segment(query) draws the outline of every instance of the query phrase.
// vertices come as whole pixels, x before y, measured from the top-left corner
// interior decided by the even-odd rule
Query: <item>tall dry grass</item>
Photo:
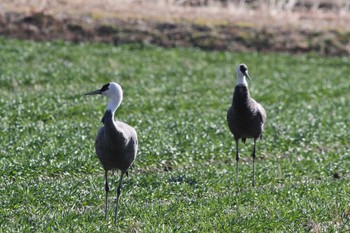
[[[13,11],[17,11],[26,13],[39,12],[43,12],[51,14],[63,14],[80,15],[91,14],[97,17],[116,17],[124,19],[149,19],[166,21],[181,20],[192,21],[194,20],[205,23],[220,23],[237,22],[249,25],[259,26],[263,25],[292,26],[308,29],[309,28],[350,28],[350,0],[1,0],[0,7],[0,12]]]

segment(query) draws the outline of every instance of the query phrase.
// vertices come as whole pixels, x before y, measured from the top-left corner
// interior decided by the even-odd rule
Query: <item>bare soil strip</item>
[[[261,9],[252,11],[245,8],[215,7],[202,8],[198,7],[184,7],[163,5],[159,3],[153,5],[128,1],[121,1],[121,5],[114,6],[110,1],[99,1],[87,0],[79,5],[79,0],[67,1],[41,1],[45,3],[30,7],[29,3],[38,1],[26,1],[27,5],[5,0],[0,7],[0,35],[12,38],[26,39],[42,41],[59,39],[77,42],[86,41],[112,43],[116,45],[130,43],[153,44],[166,47],[196,47],[208,50],[246,51],[271,51],[296,53],[307,52],[313,52],[323,55],[345,55],[350,54],[350,16],[337,12],[338,16],[333,12],[321,13],[317,11],[312,14],[308,12],[290,12],[282,11],[274,12],[269,9],[265,12]]]

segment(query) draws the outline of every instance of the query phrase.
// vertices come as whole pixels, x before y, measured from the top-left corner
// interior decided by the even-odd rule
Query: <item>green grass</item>
[[[1,117],[0,198],[0,232],[236,232],[348,232],[350,228],[350,188],[349,184],[350,158],[349,145],[350,61],[348,57],[318,57],[314,55],[208,52],[195,49],[165,49],[156,47],[132,45],[118,47],[102,44],[74,44],[62,42],[50,42],[40,43],[2,39],[0,41],[0,113]],[[124,88],[124,101],[115,116],[135,127],[139,137],[139,153],[129,177],[124,179],[118,226],[113,225],[113,207],[118,177],[111,178],[111,206],[108,223],[104,218],[104,180],[103,171],[94,153],[94,139],[108,100],[103,97],[83,96],[87,92],[97,89],[109,81],[117,81]],[[252,147],[251,139],[241,146],[239,182],[235,182],[234,142],[226,124],[226,111],[230,104],[235,82],[235,65],[247,62],[253,80],[250,84],[251,95],[265,106],[268,118],[264,139],[258,142],[256,189],[251,186],[252,161],[250,155]],[[335,173],[340,173],[341,179],[332,178]]]

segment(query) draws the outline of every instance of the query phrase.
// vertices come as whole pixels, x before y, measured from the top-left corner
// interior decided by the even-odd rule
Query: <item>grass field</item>
[[[210,52],[193,49],[165,49],[157,47],[133,45],[118,47],[101,44],[74,44],[62,42],[39,43],[2,39],[0,41],[0,113],[1,117],[0,198],[0,232],[259,232],[350,232],[350,153],[349,149],[350,57],[321,57],[310,55]],[[135,127],[138,132],[140,146],[138,156],[129,177],[125,179],[121,198],[120,215],[117,226],[113,226],[113,208],[110,209],[108,224],[104,218],[104,180],[103,171],[94,152],[94,139],[108,100],[102,97],[83,96],[87,92],[97,89],[109,81],[117,81],[124,88],[124,101],[115,116]],[[256,189],[251,186],[252,161],[250,155],[253,141],[242,144],[239,182],[235,182],[234,142],[226,124],[226,110],[230,104],[235,82],[235,66],[243,62],[248,64],[252,81],[250,85],[251,95],[264,105],[269,117],[263,140],[258,143]],[[115,195],[118,176],[111,178],[111,204]]]

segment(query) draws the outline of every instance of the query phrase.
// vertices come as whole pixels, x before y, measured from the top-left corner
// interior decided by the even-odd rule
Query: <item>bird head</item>
[[[95,95],[99,94],[103,96],[109,97],[111,100],[107,107],[107,109],[109,109],[113,111],[118,107],[122,101],[123,97],[123,91],[121,87],[118,83],[112,82],[110,82],[106,84],[102,86],[103,87],[99,89],[91,92],[86,93],[85,95]]]
[[[237,76],[237,84],[235,85],[244,86],[248,87],[248,84],[246,79],[249,79],[250,81],[250,75],[249,77],[247,65],[243,64],[239,64],[241,65],[237,66],[236,70]]]
[[[103,96],[110,97],[117,96],[121,96],[122,98],[123,92],[121,87],[119,84],[114,82],[110,82],[102,86],[103,87],[99,89],[91,92],[86,93],[85,95],[94,95],[99,94]]]
[[[251,79],[248,73],[248,68],[246,64],[239,64],[241,65],[237,66],[236,72],[237,72],[238,77],[243,77],[241,78],[245,77],[249,79],[250,81]]]

